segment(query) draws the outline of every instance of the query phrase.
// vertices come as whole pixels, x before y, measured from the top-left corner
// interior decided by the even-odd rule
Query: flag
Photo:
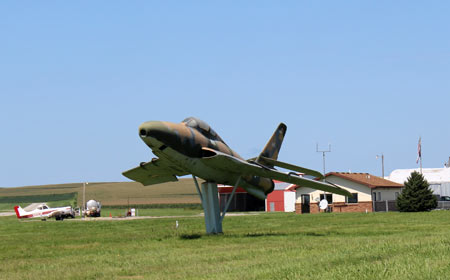
[[[416,165],[418,163],[421,158],[421,138],[420,136],[418,143],[418,156],[416,161]]]

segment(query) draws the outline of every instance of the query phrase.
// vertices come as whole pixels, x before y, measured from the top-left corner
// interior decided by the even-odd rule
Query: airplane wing
[[[63,212],[59,211],[52,211],[52,212],[45,214],[41,214],[40,217],[52,218],[57,216],[61,214]]]
[[[304,178],[292,173],[287,173],[275,170],[255,163],[251,163],[229,155],[214,151],[216,155],[209,157],[204,157],[203,162],[212,167],[237,174],[258,176],[277,180],[294,184],[301,186],[324,191],[346,196],[351,197],[351,193],[337,186],[336,185]]]
[[[122,173],[124,176],[130,179],[141,183],[145,186],[150,185],[172,181],[178,181],[177,176],[181,176],[189,174],[189,173],[175,166],[169,161],[156,158],[154,158],[149,162],[145,163],[141,163],[138,167],[131,169]]]

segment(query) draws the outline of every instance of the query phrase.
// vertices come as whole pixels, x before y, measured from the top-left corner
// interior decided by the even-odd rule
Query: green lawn
[[[24,208],[32,203],[38,203],[43,202],[47,203],[49,207],[75,206],[77,199],[77,192],[71,192],[73,193],[55,194],[28,195],[16,196],[0,196],[0,212],[14,212],[14,206],[18,205]]]
[[[255,216],[225,217],[223,228],[226,234],[215,236],[204,235],[204,218],[196,217],[114,221],[63,221],[31,222],[19,221],[13,217],[0,217],[0,279],[323,279],[450,279],[450,211],[435,211],[427,213],[325,214],[307,215],[297,215],[290,213],[265,213]],[[170,209],[171,213],[182,215],[186,211]],[[179,220],[179,228],[175,230],[175,220]]]
[[[16,203],[0,203],[0,212],[14,212],[14,206],[18,204]]]
[[[164,209],[156,208],[142,208],[144,209],[136,208],[137,216],[189,216],[198,215],[204,212],[200,209],[194,209],[172,208],[162,208]],[[102,207],[101,214],[102,217],[109,217],[110,215],[114,217],[118,217],[125,216],[128,209],[126,208],[114,208]]]
[[[32,203],[0,203],[0,212],[14,212],[14,207],[17,205],[19,205],[23,208],[27,206]],[[61,200],[59,201],[55,201],[47,202],[47,205],[50,207],[55,207],[70,206],[73,204],[73,200]]]

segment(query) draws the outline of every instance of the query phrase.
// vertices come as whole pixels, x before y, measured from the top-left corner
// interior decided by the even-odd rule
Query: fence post
[[[388,212],[389,211],[388,200],[385,201],[386,205],[386,212]]]

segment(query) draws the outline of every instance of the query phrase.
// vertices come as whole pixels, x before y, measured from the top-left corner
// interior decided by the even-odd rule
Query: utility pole
[[[384,178],[384,154],[382,153],[380,157],[380,155],[376,155],[376,159],[381,158],[382,164],[382,178]]]
[[[86,185],[89,183],[85,182],[83,184],[83,200],[82,213],[83,211],[82,215],[84,219],[85,217],[86,212],[85,205],[86,205],[85,202],[86,204],[85,199],[85,191]]]

